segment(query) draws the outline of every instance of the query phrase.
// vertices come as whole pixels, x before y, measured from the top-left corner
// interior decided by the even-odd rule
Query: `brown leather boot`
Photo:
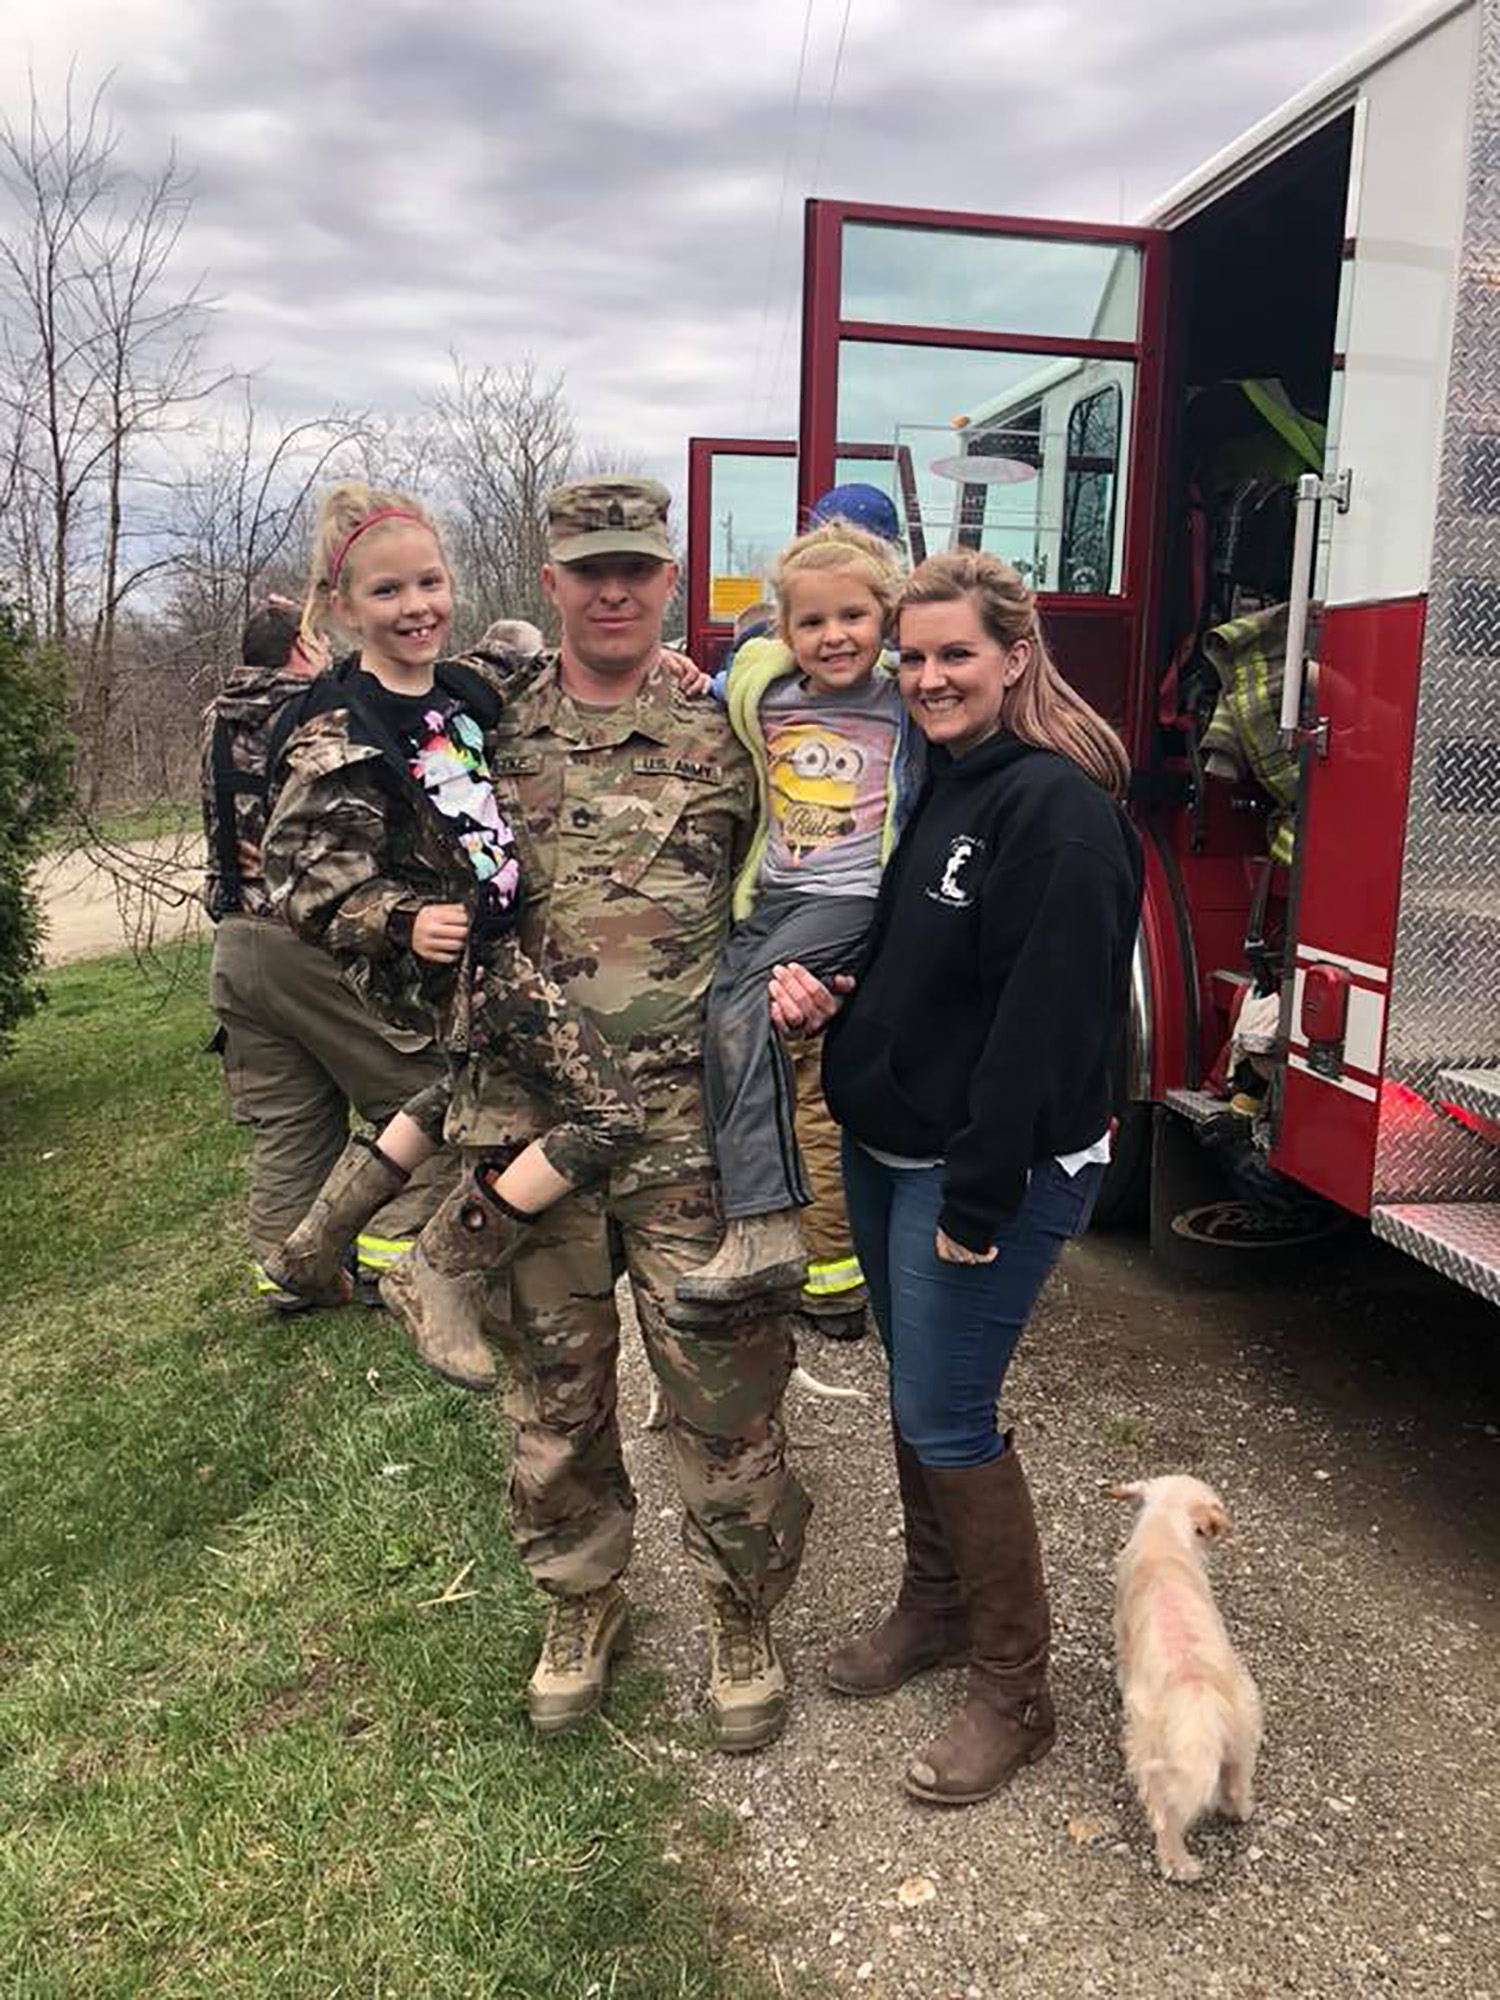
[[[409,1175],[366,1137],[352,1136],[305,1215],[283,1244],[264,1260],[263,1269],[280,1289],[317,1304],[339,1304],[350,1298],[353,1285],[345,1265],[345,1254],[367,1222],[408,1183]]]
[[[892,1422],[892,1430],[903,1515],[905,1566],[895,1606],[872,1631],[839,1647],[824,1663],[824,1677],[835,1691],[857,1697],[883,1696],[895,1691],[918,1673],[967,1660],[969,1648],[968,1619],[961,1586],[930,1497],[923,1468]]]
[[[499,1366],[485,1336],[487,1279],[516,1255],[534,1218],[515,1209],[492,1192],[483,1162],[435,1210],[410,1250],[380,1280],[381,1299],[407,1332],[422,1360],[438,1375],[460,1387],[483,1393],[497,1386]]]
[[[962,1580],[969,1612],[971,1647],[967,1699],[942,1734],[914,1756],[905,1773],[905,1788],[918,1799],[941,1804],[968,1804],[991,1796],[1022,1767],[1045,1756],[1055,1738],[1055,1719],[1047,1681],[1050,1615],[1031,1499],[1018,1456],[1012,1447],[995,1460],[968,1468],[924,1468],[925,1479],[948,1547]]]

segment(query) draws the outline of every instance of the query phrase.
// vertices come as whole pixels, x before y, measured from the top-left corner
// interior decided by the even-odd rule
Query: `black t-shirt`
[[[397,739],[411,759],[427,733],[425,718],[436,702],[445,703],[449,700],[432,687],[418,694],[403,694],[390,689],[368,670],[361,668],[355,677],[357,693],[361,701],[373,711],[381,722]]]
[[[519,868],[512,829],[498,808],[480,724],[459,699],[435,685],[418,695],[392,691],[364,668],[355,676],[357,696],[399,744],[411,779],[424,791],[433,809],[447,822],[481,886],[480,916],[485,923],[503,928],[513,917],[519,891]]]

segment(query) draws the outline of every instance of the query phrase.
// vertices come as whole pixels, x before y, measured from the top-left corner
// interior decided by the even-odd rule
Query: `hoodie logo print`
[[[973,836],[961,835],[952,839],[941,877],[936,887],[929,887],[926,892],[931,899],[954,909],[966,909],[973,904],[973,893],[965,885],[964,878],[971,862],[983,852],[985,841]]]

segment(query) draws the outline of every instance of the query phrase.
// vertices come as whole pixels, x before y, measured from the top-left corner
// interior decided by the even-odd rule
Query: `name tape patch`
[[[659,754],[647,754],[634,758],[632,768],[635,774],[647,776],[673,776],[703,783],[719,783],[722,777],[722,767],[716,763],[701,762]]]

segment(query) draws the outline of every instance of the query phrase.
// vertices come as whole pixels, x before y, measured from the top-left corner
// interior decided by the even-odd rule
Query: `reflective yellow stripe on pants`
[[[858,1260],[852,1256],[825,1262],[808,1261],[802,1295],[817,1297],[833,1297],[863,1288],[863,1274]]]

